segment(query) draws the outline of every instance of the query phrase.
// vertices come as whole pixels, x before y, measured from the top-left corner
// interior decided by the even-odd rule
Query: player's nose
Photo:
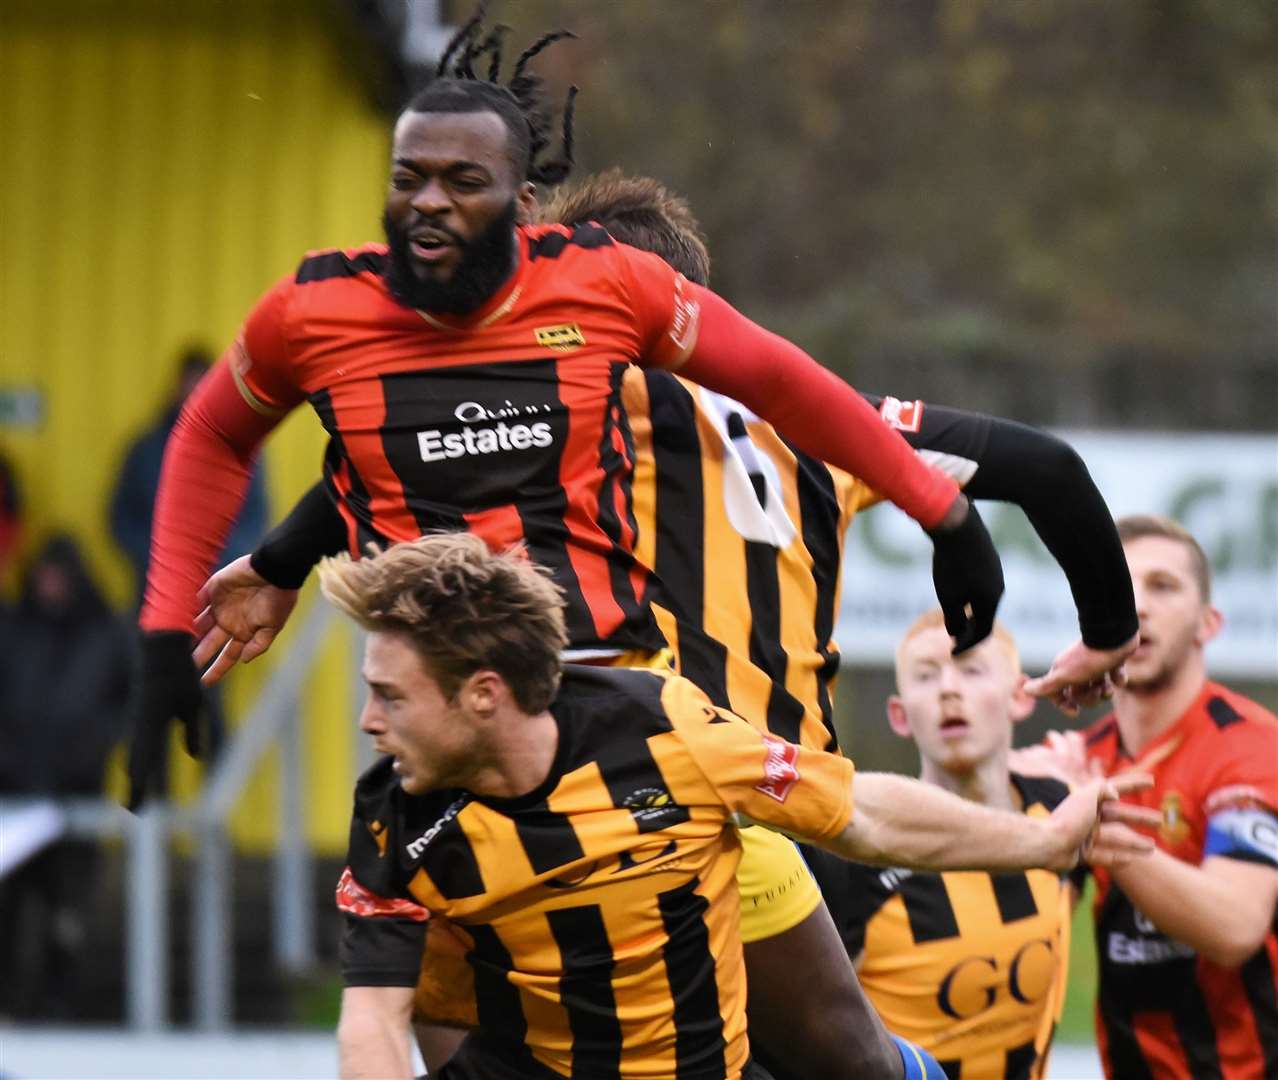
[[[426,216],[437,217],[451,209],[452,204],[445,186],[438,178],[432,178],[427,180],[418,187],[410,200],[410,204],[417,212]]]

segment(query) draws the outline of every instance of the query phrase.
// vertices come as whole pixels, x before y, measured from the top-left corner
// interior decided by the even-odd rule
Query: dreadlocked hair
[[[550,144],[554,121],[553,111],[545,100],[544,80],[528,70],[529,62],[555,42],[576,36],[562,28],[542,35],[519,55],[508,83],[501,83],[503,48],[510,27],[500,24],[485,32],[487,2],[482,3],[451,39],[437,65],[434,79],[411,98],[404,112],[496,112],[509,132],[512,162],[519,177],[550,187],[564,181],[574,168],[573,123],[578,86],[570,86],[562,111],[560,155],[545,161],[539,160]],[[476,72],[487,57],[486,75]]]
[[[655,254],[696,284],[709,285],[710,259],[704,235],[687,201],[654,178],[628,175],[614,167],[601,173],[591,175],[558,192],[542,207],[539,218],[542,222],[563,224],[571,228],[591,221],[603,226],[615,240]]]

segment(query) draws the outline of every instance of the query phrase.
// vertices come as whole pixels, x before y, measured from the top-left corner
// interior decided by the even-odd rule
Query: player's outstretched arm
[[[409,1041],[410,1019],[414,991],[412,987],[386,986],[356,986],[344,988],[338,1030],[339,1069],[342,1080],[411,1080],[413,1074]]]
[[[268,650],[294,608],[299,590],[311,568],[324,556],[338,553],[345,547],[347,528],[321,481],[311,488],[250,556],[239,558],[207,579],[197,598],[202,607],[194,622],[197,644],[193,654],[197,666],[204,672],[201,681],[207,687],[219,681],[237,662],[247,663]]]
[[[881,422],[875,410],[851,387],[796,346],[750,321],[713,293],[684,282],[688,297],[684,307],[695,306],[699,326],[684,354],[669,361],[683,376],[740,401],[773,425],[781,435],[806,452],[854,474],[917,520],[929,532],[935,548],[933,575],[948,631],[956,638],[956,652],[972,646],[988,636],[1003,589],[1001,564],[986,529],[950,477],[922,461],[899,434]]]
[[[1011,812],[990,809],[909,777],[880,773],[857,773],[853,780],[853,815],[842,833],[822,846],[852,861],[932,871],[961,870],[1012,871],[1040,867],[1056,870],[1069,870],[1082,859],[1112,866],[1153,851],[1153,841],[1131,830],[1130,825],[1153,827],[1159,822],[1157,812],[1117,802],[1122,794],[1150,786],[1147,776],[1132,775],[1110,780],[1095,780],[1073,791],[1048,818],[1033,818]]]
[[[866,394],[866,398],[887,424],[897,428],[913,448],[944,464],[971,499],[1004,501],[1019,506],[1066,576],[1077,607],[1081,637],[1057,656],[1047,675],[1029,682],[1027,691],[1050,699],[1069,713],[1097,702],[1123,683],[1122,664],[1138,642],[1138,625],[1129,572],[1115,525],[1103,497],[1079,454],[1060,437],[1014,421],[920,401],[908,402]]]

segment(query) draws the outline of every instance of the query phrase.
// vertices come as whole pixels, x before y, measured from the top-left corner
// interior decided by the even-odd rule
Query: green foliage
[[[1223,363],[1273,354],[1278,200],[1276,173],[1278,10],[1270,0],[1035,0],[789,0],[522,0],[499,8],[519,39],[543,27],[570,26],[582,40],[557,54],[557,78],[580,83],[579,156],[583,171],[613,164],[658,176],[689,197],[711,236],[716,286],[740,306],[796,337],[824,359],[875,351],[1032,357],[1071,365],[1130,349],[1168,358],[1218,356]]]

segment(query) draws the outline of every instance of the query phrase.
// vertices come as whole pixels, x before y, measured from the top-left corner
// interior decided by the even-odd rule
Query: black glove
[[[198,673],[191,656],[193,641],[189,634],[177,631],[143,632],[140,642],[140,660],[134,692],[128,766],[130,789],[128,809],[136,812],[149,796],[165,791],[169,724],[175,718],[183,723],[187,751],[197,757],[202,749],[200,727],[202,696]]]
[[[991,633],[998,605],[1004,589],[1004,579],[1000,559],[991,539],[974,505],[968,502],[966,514],[957,525],[929,532],[933,542],[933,575],[936,592],[943,613],[946,630],[955,639],[954,656],[980,643]]]

